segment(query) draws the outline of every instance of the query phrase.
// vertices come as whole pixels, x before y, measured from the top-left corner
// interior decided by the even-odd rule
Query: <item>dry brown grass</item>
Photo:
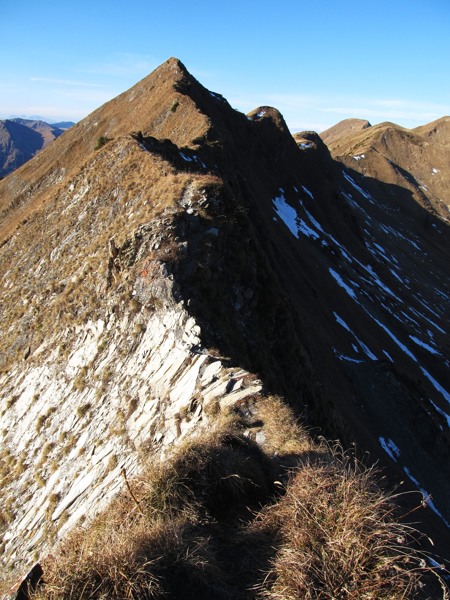
[[[95,519],[88,528],[75,531],[61,547],[57,555],[44,561],[45,585],[33,598],[39,599],[112,598],[233,598],[231,592],[227,591],[227,575],[218,560],[213,537],[221,523],[228,523],[229,519],[247,511],[247,507],[267,500],[271,480],[266,457],[254,444],[242,436],[225,432],[208,436],[202,442],[192,443],[179,450],[172,459],[163,465],[151,464],[139,479],[128,483],[128,493],[115,500],[107,511]]]
[[[171,223],[183,209],[179,204],[187,188],[201,189],[219,184],[217,178],[207,174],[197,174],[177,169],[161,156],[145,151],[130,135],[113,140],[84,162],[76,176],[61,186],[47,190],[51,199],[20,226],[20,235],[14,236],[0,249],[1,259],[7,268],[1,276],[3,318],[0,327],[0,366],[5,369],[31,349],[29,362],[33,360],[35,349],[51,336],[62,337],[67,354],[74,340],[69,336],[74,326],[104,317],[106,289],[109,303],[134,312],[131,294],[134,281],[149,260],[170,263],[177,259],[178,243]],[[109,277],[108,264],[109,257],[108,242],[112,237],[118,249],[133,243],[135,233],[144,224],[152,224],[153,233],[160,238],[157,250],[146,246],[139,264],[120,259],[116,269]],[[76,384],[81,390],[84,382],[81,377]],[[112,285],[108,287],[108,276]]]
[[[421,579],[425,571],[422,556],[412,548],[414,530],[396,520],[395,501],[377,486],[373,472],[335,451],[319,464],[307,463],[296,471],[287,488],[286,494],[278,503],[262,512],[255,526],[278,532],[279,547],[264,581],[259,587],[259,597],[266,600],[329,599],[355,600],[372,599],[398,600],[423,597],[421,587]]]
[[[264,447],[266,452],[271,455],[276,454],[280,456],[295,455],[299,456],[316,449],[316,447],[313,443],[305,428],[295,416],[292,410],[281,397],[273,395],[261,398],[257,405],[258,416],[260,417],[264,425],[264,432],[266,439]]]
[[[272,491],[273,475],[271,463],[258,446],[242,435],[227,431],[220,433],[215,432],[203,437],[200,442],[190,444],[179,449],[172,460],[162,466],[153,464],[151,473],[147,472],[144,487],[145,494],[143,506],[153,514],[177,515],[186,509],[195,511],[213,519],[222,520],[234,517],[249,507],[258,507],[266,501]]]
[[[303,454],[305,461],[292,475],[281,497],[272,493],[273,478],[268,458],[245,436],[226,429],[207,434],[195,442],[186,442],[164,463],[150,463],[143,475],[127,484],[127,490],[89,525],[72,533],[53,556],[43,561],[45,585],[33,596],[33,600],[117,599],[151,599],[286,600],[309,599],[346,600],[435,598],[448,596],[429,595],[420,588],[423,571],[421,555],[410,547],[413,531],[395,520],[394,499],[382,492],[375,482],[375,474],[339,452],[323,445],[320,452]],[[287,430],[296,424],[289,409],[284,415]],[[267,406],[276,404],[284,414],[279,399],[269,398]],[[300,447],[305,447],[304,433],[300,431]],[[280,440],[294,437],[292,428],[287,438],[280,433]]]
[[[149,523],[129,505],[124,502],[116,507],[115,515],[109,512],[107,520],[94,522],[95,535],[86,535],[81,531],[71,537],[70,542],[53,563],[49,560],[46,565],[46,585],[33,598],[52,600],[89,598],[112,599],[213,598],[222,598],[221,592],[224,576],[215,558],[209,537],[191,520],[182,519],[157,523]]]

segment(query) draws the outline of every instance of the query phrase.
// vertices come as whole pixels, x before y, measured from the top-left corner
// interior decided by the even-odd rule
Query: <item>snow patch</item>
[[[196,155],[189,156],[184,153],[181,151],[179,151],[180,157],[186,162],[190,162],[199,163],[203,168],[207,168],[204,162]]]
[[[298,227],[301,232],[308,237],[312,238],[313,239],[319,239],[320,235],[314,230],[306,224],[303,220],[299,218],[298,221]]]
[[[387,351],[385,350],[383,350],[383,354],[387,357],[390,362],[394,363],[394,361]]]
[[[364,362],[364,361],[352,358],[343,354],[339,352],[334,348],[333,347],[334,352],[338,359],[349,362],[359,364]]]
[[[298,232],[297,217],[297,213],[295,209],[287,203],[282,192],[280,187],[280,195],[273,199],[274,209],[279,217],[285,224],[289,229],[294,236],[298,239],[299,237]]]
[[[430,373],[425,369],[425,368],[421,367],[420,368],[425,377],[430,381],[437,391],[441,393],[445,400],[450,404],[450,395],[440,383],[432,377]]]
[[[354,189],[358,191],[361,195],[372,203],[373,203],[373,200],[371,195],[366,191],[361,188],[352,178],[349,174],[344,171],[343,174],[344,178],[351,184]]]
[[[425,320],[434,327],[440,332],[445,335],[446,333],[442,328],[430,319],[425,316],[413,308],[411,306],[410,309],[416,316]]]
[[[427,344],[423,342],[415,336],[409,335],[409,337],[412,341],[432,354],[440,356],[440,353],[434,348]]]
[[[302,190],[308,195],[309,195],[312,200],[314,200],[314,197],[311,191],[303,185],[302,186]]]
[[[443,516],[437,508],[431,498],[431,496],[420,484],[417,479],[416,480],[406,466],[403,469],[405,473],[408,477],[416,486],[422,494],[424,503],[432,509],[435,514],[439,516],[446,526],[448,528],[450,528],[450,524]]]
[[[349,296],[356,300],[356,295],[353,289],[345,283],[340,275],[335,271],[331,268],[329,268],[329,271],[332,276],[338,284],[341,287],[346,291]]]
[[[431,403],[435,409],[440,415],[444,417],[444,418],[447,422],[447,424],[450,428],[450,415],[449,415],[439,407],[432,401],[430,400]]]
[[[296,209],[287,203],[284,196],[284,192],[283,188],[279,188],[280,194],[273,201],[275,211],[289,229],[294,236],[298,239],[300,233],[313,239],[319,239],[320,235],[302,219],[298,215]]]
[[[385,451],[390,457],[390,458],[396,462],[397,462],[397,460],[400,456],[400,450],[392,440],[388,438],[386,439],[382,437],[379,437],[379,440],[380,444]]]
[[[338,324],[339,324],[345,329],[349,332],[352,333],[350,328],[342,318],[335,312],[333,312],[333,316],[334,316]]]
[[[405,354],[411,358],[414,362],[418,362],[416,358],[412,352],[389,330],[387,326],[386,326],[377,319],[368,313],[372,318],[388,335]]]
[[[370,360],[377,360],[377,358],[370,350],[365,343],[361,341],[342,318],[335,312],[332,313],[338,323],[352,335],[355,339],[359,345],[362,350]],[[356,352],[360,351],[352,344],[353,347]]]
[[[310,214],[308,210],[304,209],[306,214],[311,222],[315,228],[324,234],[325,234],[325,232],[318,221]]]

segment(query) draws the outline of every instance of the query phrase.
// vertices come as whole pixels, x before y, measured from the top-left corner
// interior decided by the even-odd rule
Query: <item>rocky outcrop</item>
[[[9,523],[3,530],[3,567],[12,564],[23,569],[38,555],[42,555],[74,525],[94,516],[124,485],[124,478],[135,474],[148,455],[161,455],[188,435],[195,435],[210,422],[207,414],[217,414],[221,409],[261,390],[261,384],[242,369],[228,367],[224,360],[212,355],[202,347],[199,327],[180,303],[172,302],[162,310],[157,310],[148,320],[134,323],[129,315],[118,316],[113,313],[78,328],[76,341],[65,361],[57,348],[35,366],[18,365],[0,380],[4,396],[12,401],[0,418],[3,435],[2,450],[13,476],[3,490],[3,498],[8,497]],[[166,277],[161,276],[159,286],[163,290]]]

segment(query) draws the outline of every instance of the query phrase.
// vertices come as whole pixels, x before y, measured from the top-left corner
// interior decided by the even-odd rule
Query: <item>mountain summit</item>
[[[448,338],[450,315],[448,269],[450,250],[447,214],[434,193],[422,201],[401,156],[426,156],[429,147],[447,149],[446,120],[410,134],[392,126],[353,122],[322,138],[313,132],[291,135],[279,110],[264,105],[245,115],[233,110],[222,96],[205,88],[173,57],[140,82],[87,117],[0,183],[0,239],[3,317],[0,329],[2,465],[3,565],[21,570],[54,547],[76,525],[105,506],[150,457],[167,457],[177,446],[211,428],[230,408],[239,418],[247,439],[268,446],[270,418],[263,417],[264,398],[278,396],[317,431],[340,438],[346,447],[354,443],[385,467],[393,482],[401,482],[428,506],[420,514],[432,536],[445,547],[450,538],[450,482],[448,477],[450,408]],[[436,148],[426,169],[436,178],[444,168]],[[296,462],[288,453],[277,461]]]

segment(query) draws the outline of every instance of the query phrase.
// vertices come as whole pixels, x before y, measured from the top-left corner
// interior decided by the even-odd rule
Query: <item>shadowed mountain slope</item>
[[[42,534],[46,514],[52,534],[61,536],[79,520],[88,501],[95,511],[114,494],[122,467],[138,472],[143,448],[162,454],[181,438],[209,425],[213,407],[235,406],[249,415],[261,392],[281,394],[309,426],[370,452],[371,460],[379,459],[395,480],[432,498],[420,515],[443,549],[450,539],[449,347],[450,301],[448,270],[450,251],[448,224],[399,176],[383,179],[367,137],[364,142],[374,157],[374,173],[351,155],[337,162],[317,134],[307,131],[292,138],[281,114],[273,107],[259,107],[246,116],[233,110],[223,97],[202,87],[177,59],[170,59],[148,77],[77,124],[28,163],[0,182],[2,293],[3,318],[0,347],[3,446],[7,449],[2,497],[27,497],[27,502],[13,502],[2,526],[6,561],[27,563],[30,552],[48,550],[54,543]],[[386,125],[390,147],[401,149],[413,137],[419,148],[425,135],[438,141],[440,133],[407,133]],[[370,136],[376,128],[356,125],[351,135]],[[10,475],[7,460],[24,468]],[[110,466],[112,450],[121,458]]]
[[[449,218],[448,192],[450,184],[450,178],[448,166],[450,159],[450,117],[444,117],[429,124],[408,130],[392,123],[384,123],[370,127],[367,121],[349,119],[341,122],[321,134],[322,139],[326,142],[333,156],[349,167],[383,182],[403,187],[411,192],[415,200],[431,212],[445,219]]]
[[[16,169],[33,157],[36,153],[45,147],[64,132],[62,128],[37,120],[30,120],[17,118],[8,120],[0,121],[0,176],[4,176]]]

